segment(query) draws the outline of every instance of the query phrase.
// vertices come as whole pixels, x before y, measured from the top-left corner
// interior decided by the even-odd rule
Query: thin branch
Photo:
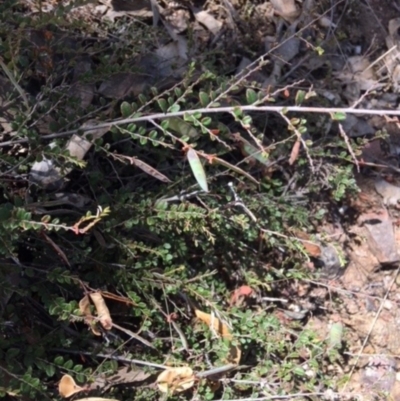
[[[134,118],[127,118],[104,123],[89,127],[75,129],[59,133],[44,135],[40,138],[46,140],[69,136],[81,132],[88,132],[102,128],[115,126],[119,126],[124,124],[135,123],[146,121],[154,123],[154,120],[162,120],[173,117],[182,117],[185,115],[192,115],[196,113],[206,114],[227,113],[232,113],[235,109],[239,108],[244,112],[266,112],[285,113],[289,112],[298,113],[309,113],[330,114],[339,113],[361,115],[400,116],[400,110],[380,109],[373,110],[367,109],[357,109],[350,107],[346,108],[332,107],[333,108],[319,107],[291,106],[258,106],[249,105],[245,106],[238,106],[211,108],[203,108],[176,112],[167,114],[163,113],[152,114],[147,116],[142,116]],[[2,147],[29,142],[28,138],[7,141],[0,143],[0,147]]]
[[[360,166],[355,154],[350,144],[349,139],[342,125],[342,124],[339,123],[339,131],[345,142],[348,150],[357,168],[357,172],[360,172]]]

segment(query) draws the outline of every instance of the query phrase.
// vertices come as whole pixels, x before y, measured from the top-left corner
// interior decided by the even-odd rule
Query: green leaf
[[[168,108],[168,104],[166,100],[162,98],[160,99],[158,99],[157,102],[161,110],[165,113],[167,112]]]
[[[72,369],[73,365],[73,361],[71,360],[69,360],[64,363],[64,368],[68,370]]]
[[[81,372],[83,369],[83,365],[79,364],[77,365],[75,365],[73,370],[76,372]]]
[[[169,120],[171,119],[166,119],[162,120],[160,124],[163,129],[168,130],[169,126]]]
[[[6,359],[12,359],[16,357],[20,352],[21,351],[17,348],[11,348],[7,350],[6,355]]]
[[[133,112],[133,108],[131,106],[128,102],[124,101],[121,105],[120,108],[122,116],[125,118],[129,117]]]
[[[251,116],[247,115],[243,117],[242,122],[244,125],[249,126],[252,124],[252,120]]]
[[[329,346],[332,348],[340,348],[342,343],[343,331],[343,326],[341,322],[337,322],[332,324],[329,335]]]
[[[208,126],[210,125],[212,121],[211,117],[204,117],[201,121],[201,122],[204,126]]]
[[[54,363],[57,365],[63,365],[64,363],[64,358],[62,356],[58,356],[54,359]]]
[[[249,88],[246,91],[246,99],[248,104],[252,104],[256,102],[258,99],[256,92],[253,89]]]
[[[55,368],[54,365],[50,364],[45,364],[45,367],[44,368],[47,376],[50,377],[54,376],[55,372]]]
[[[336,121],[342,121],[346,119],[346,113],[340,112],[333,112],[335,113],[331,113],[331,118]]]
[[[208,187],[206,175],[202,164],[197,153],[194,149],[190,148],[187,154],[188,161],[196,180],[201,188],[206,192],[208,192]]]
[[[139,94],[138,98],[139,102],[143,105],[143,104],[147,103],[147,99],[143,94]]]
[[[192,139],[196,139],[200,136],[197,130],[190,124],[182,119],[178,117],[173,117],[166,119],[168,122],[168,127],[173,131],[182,136],[187,136]]]
[[[210,98],[208,94],[202,91],[200,91],[199,96],[200,104],[204,107],[206,107],[210,102]]]
[[[176,113],[180,111],[180,105],[176,103],[172,105],[168,110],[169,113]]]
[[[242,117],[243,113],[241,109],[241,108],[236,106],[233,110],[233,113],[236,118],[240,119]]]
[[[298,90],[296,94],[295,103],[298,106],[302,104],[306,96],[306,92],[302,90]]]
[[[244,144],[243,142],[243,151],[252,158],[267,166],[269,166],[269,160],[268,153],[266,152],[262,152],[246,141]]]

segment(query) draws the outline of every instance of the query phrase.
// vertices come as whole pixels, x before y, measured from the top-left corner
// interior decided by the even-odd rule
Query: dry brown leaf
[[[217,333],[221,337],[230,341],[232,341],[233,337],[229,330],[228,326],[215,317],[196,309],[195,313],[198,318],[205,323]],[[229,353],[227,357],[227,361],[231,363],[239,364],[241,356],[241,350],[238,346],[231,345]]]
[[[232,339],[232,334],[231,334],[227,325],[223,323],[218,319],[216,317],[196,309],[195,311],[196,317],[200,319],[201,321],[205,323],[221,337],[230,340]]]
[[[309,256],[315,257],[319,257],[321,254],[321,246],[311,240],[309,234],[305,232],[298,230],[292,230],[293,233],[302,244],[305,250]]]
[[[294,0],[271,0],[271,4],[272,4],[276,12],[286,20],[290,22],[294,22],[301,12],[297,8]]]
[[[105,291],[101,291],[101,293],[103,296],[105,298],[115,300],[113,301],[124,303],[128,305],[137,306],[137,304],[127,297],[119,296],[115,294]]]
[[[165,370],[158,376],[157,380],[157,384],[160,391],[164,393],[172,394],[181,392],[193,387],[195,381],[195,377],[193,371],[190,367],[172,367]]]
[[[294,143],[289,160],[289,165],[293,165],[297,159],[298,157],[301,143],[300,140],[298,140]]]
[[[69,375],[64,375],[61,379],[59,383],[59,392],[62,397],[67,398],[75,394],[84,390],[86,389],[76,384],[73,378]]]
[[[99,336],[102,334],[96,329],[95,324],[95,317],[92,315],[90,307],[90,300],[88,296],[86,295],[80,300],[79,304],[79,308],[81,313],[84,317],[84,321],[90,328],[94,335]]]
[[[109,310],[107,306],[101,293],[102,292],[96,292],[89,295],[92,301],[95,306],[99,320],[104,329],[109,330],[111,330],[112,326],[112,321]]]
[[[239,346],[230,345],[229,353],[226,359],[228,363],[233,363],[237,365],[239,365],[241,358],[241,350]]]
[[[125,384],[123,385],[129,384],[132,386],[136,385],[138,386],[143,384],[151,375],[151,374],[142,370],[126,366],[121,366],[116,373],[110,376],[107,376],[103,374],[98,376],[93,383],[90,384],[90,390],[101,390],[103,394],[108,391],[112,387]]]
[[[142,170],[146,173],[161,181],[165,183],[170,183],[171,181],[170,179],[160,172],[146,163],[136,158],[130,158],[131,163],[133,164]]]
[[[250,287],[246,285],[244,285],[240,287],[233,292],[230,299],[230,305],[236,305],[240,298],[241,299],[242,299],[251,295],[254,293],[254,290]]]

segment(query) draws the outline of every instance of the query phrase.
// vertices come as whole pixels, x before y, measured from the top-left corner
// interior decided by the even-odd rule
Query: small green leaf
[[[54,376],[55,372],[55,368],[54,365],[50,364],[45,364],[45,371],[47,376],[50,377]]]
[[[64,368],[68,370],[72,369],[73,365],[73,361],[71,360],[69,360],[64,363]]]
[[[6,355],[6,359],[12,359],[16,357],[20,352],[21,351],[17,348],[11,348],[7,350]]]
[[[241,108],[236,106],[233,110],[233,113],[235,117],[240,118],[242,117],[243,113],[241,109]]]
[[[298,106],[302,104],[306,96],[306,92],[302,90],[298,90],[296,94],[295,103]]]
[[[197,131],[192,125],[178,117],[172,117],[165,120],[168,121],[168,127],[173,131],[182,136],[187,136],[193,139],[195,139],[199,137],[199,133]]]
[[[54,363],[57,365],[63,365],[64,361],[64,358],[62,356],[58,356],[54,359]]]
[[[147,99],[143,94],[139,94],[138,98],[139,102],[143,105],[143,104],[147,103]]]
[[[212,121],[211,117],[204,117],[201,121],[204,126],[208,126],[210,125]]]
[[[133,112],[133,109],[129,103],[125,101],[123,101],[120,107],[121,113],[124,118],[126,118],[130,116]]]
[[[252,104],[256,102],[258,99],[256,92],[253,89],[249,88],[246,91],[246,99],[248,104]]]
[[[169,113],[176,113],[180,111],[180,105],[176,103],[172,105],[168,110]]]
[[[243,117],[242,122],[243,124],[248,126],[252,124],[252,120],[251,116],[247,115]]]
[[[206,107],[210,102],[210,98],[208,94],[202,91],[200,91],[199,96],[200,104],[204,107]]]
[[[331,118],[336,121],[342,121],[346,119],[346,113],[340,112],[333,112],[335,113],[331,113]]]
[[[166,100],[162,98],[160,99],[158,99],[157,102],[161,110],[165,113],[166,113],[168,109],[168,105]]]
[[[206,192],[208,192],[208,187],[206,175],[202,164],[197,153],[194,149],[190,148],[187,154],[188,161],[196,180],[201,188],[202,189]]]
[[[333,348],[340,348],[342,343],[343,329],[343,325],[340,321],[336,323],[332,324],[329,335],[329,346]]]
[[[73,370],[76,372],[81,372],[83,369],[83,365],[79,364],[77,365],[75,365]]]
[[[131,133],[135,133],[137,128],[136,124],[131,123],[131,125],[130,123],[127,127],[127,130]]]

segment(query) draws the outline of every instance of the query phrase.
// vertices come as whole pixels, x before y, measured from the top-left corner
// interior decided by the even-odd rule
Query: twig
[[[380,109],[373,110],[369,109],[357,109],[350,107],[346,108],[334,107],[330,108],[324,107],[286,106],[258,106],[248,105],[246,106],[238,106],[211,108],[203,108],[176,112],[167,114],[163,113],[159,113],[146,116],[142,116],[134,118],[127,118],[104,123],[89,127],[75,129],[59,133],[44,135],[39,138],[46,140],[69,136],[81,132],[88,132],[102,128],[115,126],[116,127],[124,124],[135,123],[146,121],[152,122],[154,125],[154,120],[162,120],[173,117],[182,117],[185,115],[192,115],[196,113],[206,114],[227,113],[232,113],[235,109],[239,108],[244,112],[271,112],[280,113],[284,112],[303,113],[308,113],[331,114],[337,113],[361,115],[379,115],[400,116],[400,110]],[[30,142],[28,138],[7,141],[0,143],[1,147]]]
[[[128,335],[137,340],[141,342],[151,348],[155,349],[155,348],[151,343],[140,336],[134,333],[130,330],[124,328],[114,323],[112,323],[112,326]]]
[[[299,131],[291,122],[287,116],[282,112],[279,112],[280,115],[285,121],[291,129],[292,130],[293,130],[296,135],[298,140],[302,145],[305,151],[307,159],[309,163],[312,173],[315,173],[315,169],[314,164],[310,155],[306,144],[303,138],[301,133]]]
[[[215,401],[253,401],[276,400],[282,399],[283,400],[295,398],[305,397],[320,396],[324,396],[327,394],[323,392],[317,392],[315,393],[302,393],[283,395],[270,395],[262,397],[246,398],[242,398],[231,400],[225,400],[221,399]]]
[[[339,123],[339,129],[340,133],[344,140],[346,144],[348,150],[353,159],[355,164],[357,168],[357,172],[360,172],[360,168],[359,163],[353,150],[349,142],[349,139],[346,133],[343,128],[342,124]]]
[[[52,351],[58,352],[62,352],[70,354],[79,355],[84,355],[109,359],[115,360],[120,362],[136,364],[137,365],[147,366],[165,370],[169,368],[168,366],[149,362],[117,356],[110,354],[94,354],[90,352],[86,351],[82,351],[72,350],[60,348],[53,348]]]

